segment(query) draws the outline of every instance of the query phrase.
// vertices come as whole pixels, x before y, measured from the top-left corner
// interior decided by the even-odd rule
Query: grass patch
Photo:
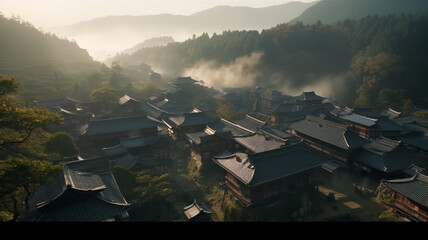
[[[391,208],[390,208],[381,213],[379,217],[379,221],[388,222],[409,222],[409,220],[403,217],[399,214],[398,215],[397,211]]]

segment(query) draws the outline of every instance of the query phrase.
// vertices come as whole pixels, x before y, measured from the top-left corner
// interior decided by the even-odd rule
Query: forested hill
[[[2,34],[0,34],[0,50],[2,60],[12,61],[17,64],[30,64],[35,62],[39,63],[50,62],[66,63],[83,62],[91,62],[92,58],[88,54],[86,50],[82,49],[74,42],[58,38],[57,36],[47,33],[43,33],[36,29],[29,23],[21,21],[17,19],[10,19],[0,16],[0,30]]]
[[[403,13],[407,14],[412,13],[424,13],[428,11],[428,1],[424,0],[322,0],[307,9],[299,16],[291,21],[289,23],[300,21],[306,24],[315,24],[319,19],[322,23],[329,24],[333,24],[338,21],[343,20],[347,18],[357,20],[370,15],[384,16],[390,14],[399,14]]]
[[[256,31],[227,31],[220,35],[215,34],[211,37],[207,34],[179,43],[173,43],[163,47],[147,48],[130,55],[120,55],[114,58],[124,65],[146,63],[170,75],[190,75],[195,78],[215,87],[269,86],[290,94],[292,90],[313,89],[344,104],[363,106],[375,106],[384,107],[389,104],[403,110],[405,101],[408,107],[413,103],[420,104],[426,103],[426,94],[428,90],[428,44],[428,14],[423,15],[371,16],[358,20],[346,20],[333,25],[324,25],[319,23],[314,25],[294,24],[282,24],[260,33]]]
[[[44,33],[35,28],[29,23],[17,18],[7,18],[0,15],[0,75],[14,76],[18,82],[23,83],[20,92],[27,98],[50,98],[67,94],[74,87],[76,79],[81,80],[84,78],[83,73],[88,74],[100,71],[102,65],[98,62],[95,62],[85,49],[80,48],[77,43],[65,39],[61,39],[54,35],[49,33]]]

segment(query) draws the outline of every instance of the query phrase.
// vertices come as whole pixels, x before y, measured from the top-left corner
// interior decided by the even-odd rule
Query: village
[[[65,121],[59,126],[55,126],[53,130],[67,132],[81,149],[78,156],[53,161],[65,164],[63,174],[48,186],[41,187],[30,201],[33,212],[25,221],[132,221],[133,204],[132,200],[125,197],[119,185],[125,185],[111,171],[116,165],[133,172],[149,169],[160,174],[169,173],[177,189],[169,198],[176,213],[159,221],[230,221],[234,218],[226,218],[225,205],[232,204],[245,212],[234,220],[239,221],[377,221],[382,212],[392,209],[406,221],[428,221],[428,178],[426,170],[428,166],[428,121],[390,109],[379,114],[374,108],[353,108],[337,105],[314,91],[303,92],[297,96],[290,96],[275,90],[259,87],[246,91],[238,89],[225,89],[221,92],[206,87],[191,77],[178,77],[170,82],[168,88],[148,99],[137,98],[121,91],[117,110],[103,115],[94,115],[90,101],[82,102],[68,97],[36,102],[37,106],[46,108],[61,115]],[[219,96],[241,114],[230,119],[218,115],[218,106],[211,100]],[[210,202],[205,193],[214,188],[219,191],[218,198]],[[198,97],[196,103],[193,95],[203,88],[206,95]]]

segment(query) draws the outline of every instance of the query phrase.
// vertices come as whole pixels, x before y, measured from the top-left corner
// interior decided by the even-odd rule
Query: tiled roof
[[[232,174],[243,183],[251,187],[276,180],[314,168],[318,167],[330,160],[324,156],[305,149],[301,143],[292,145],[269,151],[250,155],[243,153],[236,153],[232,155],[223,157],[214,157],[213,161],[228,172]]]
[[[128,149],[130,148],[143,147],[152,145],[158,142],[161,138],[161,136],[156,136],[146,137],[142,136],[126,138],[120,138],[119,140],[121,145],[126,148]]]
[[[188,220],[195,218],[197,216],[202,213],[205,214],[212,214],[212,211],[207,208],[202,202],[202,204],[198,204],[195,199],[194,202],[191,204],[183,208],[184,213],[186,216]]]
[[[224,132],[218,132],[211,128],[207,126],[203,131],[196,132],[192,133],[185,133],[186,137],[194,143],[194,144],[199,145],[204,143],[216,136],[221,138],[224,139],[229,140],[233,139],[233,135],[230,131]]]
[[[356,114],[351,114],[347,115],[340,117],[345,120],[359,124],[364,126],[371,127],[377,124],[378,119],[374,119],[366,117]]]
[[[289,127],[294,130],[298,132],[306,135],[321,141],[325,142],[343,149],[353,149],[361,147],[369,142],[349,131],[347,126],[341,124],[335,123],[328,121],[312,116],[308,115],[305,119],[292,123]]]
[[[352,112],[356,114],[370,118],[378,119],[379,118],[383,118],[384,116],[376,112],[374,108],[355,108],[351,110],[353,111]]]
[[[255,153],[257,153],[271,150],[279,148],[285,145],[286,141],[282,141],[269,137],[268,137],[259,133],[256,133],[249,136],[241,137],[234,137],[235,141],[251,151]]]
[[[123,197],[111,172],[96,174],[86,172],[76,171],[65,167],[62,175],[61,174],[48,185],[40,187],[30,201],[31,209],[35,209],[35,213],[30,221],[65,221],[69,222],[82,221],[100,221],[125,214],[130,206]]]
[[[304,101],[317,101],[321,100],[326,99],[326,98],[316,95],[314,91],[309,91],[311,92],[304,92],[300,95],[294,98],[297,100]]]
[[[404,144],[405,143],[411,146],[412,146],[428,151],[428,136],[422,135],[413,135],[411,136],[406,136],[400,137],[400,138]]]
[[[190,77],[179,77],[175,79],[172,82],[172,84],[192,84],[196,82],[198,82]]]
[[[90,136],[95,135],[107,134],[114,133],[129,131],[133,131],[143,129],[153,128],[157,127],[161,124],[146,117],[140,116],[135,117],[117,118],[97,120],[91,120],[88,124],[83,126],[80,130],[80,135]]]
[[[423,206],[428,207],[428,176],[423,175],[419,173],[410,178],[403,179],[389,180],[383,180],[387,186],[395,191],[400,193],[404,195],[408,198],[422,205]]]
[[[120,98],[119,99],[119,104],[121,105],[125,104],[129,102],[132,102],[141,103],[141,102],[125,94],[125,95]]]
[[[111,157],[111,156],[115,156],[124,155],[128,153],[126,149],[122,144],[116,146],[110,147],[105,147],[102,149],[106,156]]]
[[[254,133],[260,128],[266,125],[266,122],[255,118],[248,115],[245,115],[244,119],[236,120],[233,122],[248,130]]]
[[[292,137],[292,135],[288,133],[278,130],[266,125],[262,127],[258,130],[266,134],[270,134],[271,135],[282,139],[286,139]]]
[[[186,126],[190,126],[201,125],[213,123],[217,120],[207,116],[204,112],[198,112],[196,113],[186,113],[179,115],[181,116],[170,117],[169,119],[177,126],[185,127]]]
[[[281,103],[272,108],[271,112],[278,113],[283,113],[298,112],[299,110],[299,105],[296,103]]]
[[[370,151],[367,147],[358,151],[357,153],[353,154],[352,159],[357,162],[383,172],[393,172],[410,168],[413,164],[415,156],[413,152],[403,149],[399,151],[388,152],[384,153],[379,153],[374,151]]]
[[[231,133],[234,137],[239,136],[246,136],[252,133],[252,132],[245,128],[244,128],[237,124],[231,122],[222,118],[221,119],[215,122],[208,125],[211,129],[215,130],[217,133],[224,132],[231,132]]]

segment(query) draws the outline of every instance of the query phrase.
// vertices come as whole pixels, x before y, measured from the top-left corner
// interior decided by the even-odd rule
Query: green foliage
[[[421,110],[423,111],[418,111],[413,114],[416,118],[417,117],[428,120],[428,110]]]
[[[216,112],[219,116],[228,120],[236,120],[241,119],[243,118],[245,114],[244,113],[240,111],[236,111],[233,107],[232,103],[231,103],[224,99],[218,99],[217,102],[218,107]]]
[[[191,181],[195,182],[199,182],[201,180],[200,165],[195,158],[191,157],[188,163],[187,168],[187,178]]]
[[[90,95],[91,98],[94,103],[99,111],[102,113],[106,113],[115,110],[118,105],[118,102],[119,98],[115,90],[111,88],[107,87],[104,87],[93,91]]]
[[[172,194],[172,190],[171,185],[169,174],[165,174],[158,176],[152,173],[148,170],[143,170],[137,174],[136,178],[137,186],[135,190],[138,194],[138,199],[140,203],[144,203],[149,202],[160,200],[164,200]]]
[[[378,217],[379,221],[386,222],[405,222],[409,221],[405,218],[399,215],[395,209],[390,208],[381,213],[382,214]]]
[[[122,193],[127,201],[131,201],[137,198],[137,194],[135,190],[137,186],[136,178],[136,174],[123,167],[119,166],[115,166],[112,168],[112,172]]]
[[[2,203],[0,211],[8,212],[13,214],[13,220],[15,220],[24,209],[27,213],[29,210],[28,200],[40,186],[49,183],[63,167],[62,165],[52,165],[52,163],[46,161],[12,158],[0,163],[1,164],[0,173],[0,196]]]
[[[225,194],[224,190],[220,189],[217,187],[213,187],[210,193],[206,196],[206,200],[210,203],[211,207],[210,208],[213,212],[213,221],[240,221],[249,220],[244,218],[244,208],[232,197],[228,194]]]
[[[32,133],[41,129],[48,129],[51,124],[58,123],[63,120],[60,115],[51,112],[45,109],[37,108],[25,108],[21,107],[15,103],[6,95],[0,95],[0,148],[6,148],[24,143],[31,135]],[[13,77],[10,78],[0,77],[1,85],[0,91],[6,94],[14,92],[18,86]]]
[[[45,144],[46,148],[46,152],[51,153],[55,153],[59,154],[60,157],[65,157],[74,156],[78,154],[78,148],[68,133],[64,132],[57,132],[51,137],[47,140]]]

